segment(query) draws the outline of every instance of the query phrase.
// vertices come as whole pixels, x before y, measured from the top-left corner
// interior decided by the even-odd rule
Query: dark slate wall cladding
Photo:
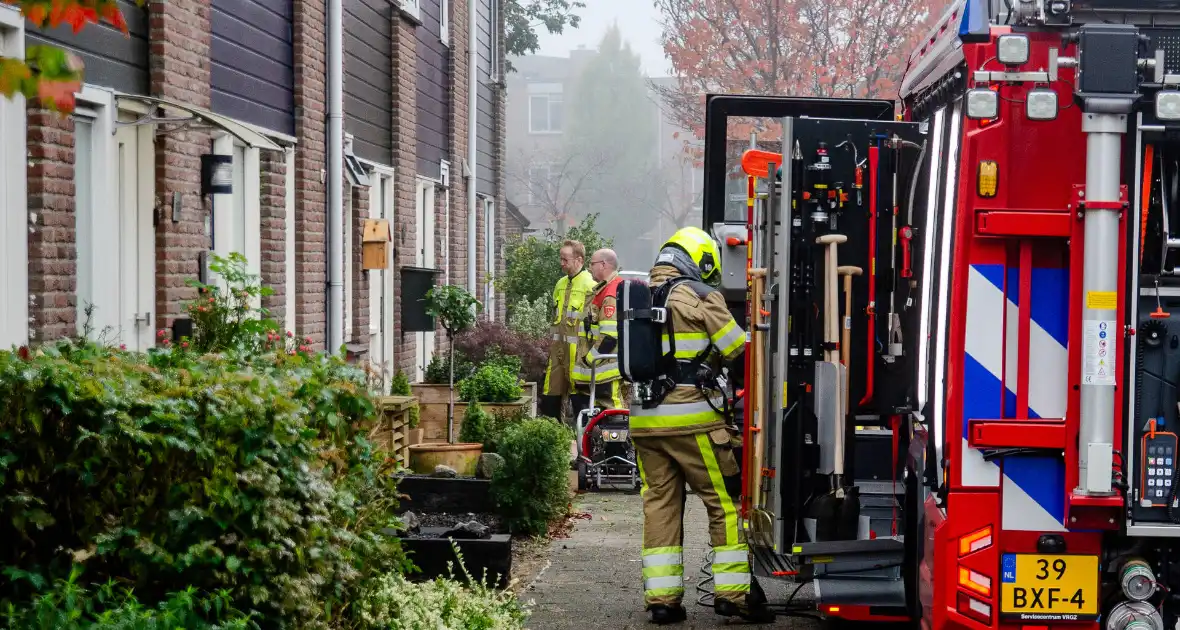
[[[495,174],[493,169],[495,128],[495,111],[493,101],[493,91],[490,86],[491,58],[491,0],[475,0],[479,14],[478,45],[477,132],[477,193],[495,196]]]
[[[217,113],[257,125],[281,133],[294,135],[294,80],[293,65],[292,0],[213,0],[211,18],[212,39],[211,46],[212,109]]]
[[[70,26],[62,26],[52,29],[37,29],[26,22],[27,41],[29,45],[49,44],[66,49],[76,54],[85,63],[84,81],[89,84],[110,87],[126,93],[147,95],[149,91],[149,59],[148,24],[146,8],[141,8],[131,1],[119,0],[118,2],[128,26],[130,37],[106,24],[89,24],[75,35]]]
[[[449,140],[450,100],[448,96],[450,82],[448,58],[451,50],[441,42],[441,0],[422,0],[420,16],[423,23],[416,30],[418,40],[417,53],[417,152],[418,174],[425,177],[440,178],[440,160],[449,159]]]
[[[389,0],[344,0],[345,62],[344,100],[345,114],[345,131],[354,135],[354,153],[359,157],[385,165],[392,165],[393,158],[392,125],[392,102],[393,98],[392,77],[392,29],[395,7]]]

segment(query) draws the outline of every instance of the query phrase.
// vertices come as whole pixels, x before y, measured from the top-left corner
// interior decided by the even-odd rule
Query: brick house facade
[[[77,35],[22,26],[11,9],[0,6],[0,53],[11,54],[23,42],[69,43],[87,65],[78,114],[67,118],[20,99],[0,104],[0,164],[22,163],[23,176],[4,188],[27,191],[26,199],[0,195],[0,227],[27,222],[27,238],[0,258],[0,286],[5,292],[2,344],[49,341],[79,333],[90,309],[91,334],[136,350],[156,344],[157,330],[172,328],[195,291],[187,283],[200,277],[212,254],[244,253],[251,271],[275,292],[262,303],[283,326],[311,339],[313,348],[324,349],[328,327],[326,0],[153,0],[143,9],[121,1],[131,32],[123,49],[111,49],[103,26],[92,26]],[[358,361],[378,354],[388,368],[414,373],[426,366],[418,345],[429,336],[402,331],[400,271],[405,267],[430,266],[454,283],[466,287],[468,263],[477,265],[477,285],[467,289],[486,300],[489,278],[504,271],[502,257],[486,248],[504,240],[503,126],[504,92],[488,67],[478,79],[482,97],[492,105],[481,110],[479,141],[494,158],[479,157],[478,171],[467,177],[469,1],[486,20],[480,55],[502,68],[503,19],[490,0],[401,0],[402,4],[374,3],[388,19],[384,86],[368,92],[377,109],[348,96],[370,88],[347,67],[344,79],[351,145],[371,147],[369,159],[359,159],[361,179],[345,181],[346,345]],[[442,155],[451,168],[445,182],[438,172],[424,172],[420,118],[438,111],[423,111],[418,89],[425,76],[438,83],[437,62],[422,56],[422,41],[447,36],[441,98],[447,124]],[[368,217],[390,219],[393,242],[389,269],[369,272],[361,268],[361,233]],[[202,155],[232,155],[232,194],[206,194],[203,186]],[[480,181],[476,235],[468,232],[467,185]],[[478,241],[478,260],[467,260],[469,238]],[[435,230],[423,235],[418,222],[424,218]],[[365,0],[344,0],[346,14]],[[503,300],[496,298],[495,314],[503,317]],[[496,230],[484,232],[489,216]],[[344,25],[346,42],[354,30]]]

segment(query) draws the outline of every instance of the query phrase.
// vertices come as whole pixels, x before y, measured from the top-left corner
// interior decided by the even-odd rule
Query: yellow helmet
[[[679,230],[665,243],[663,247],[676,246],[686,252],[700,271],[702,280],[710,285],[721,278],[721,263],[720,248],[714,239],[701,228],[693,227],[687,227]]]

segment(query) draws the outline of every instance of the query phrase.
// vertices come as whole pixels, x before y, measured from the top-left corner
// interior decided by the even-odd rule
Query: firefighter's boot
[[[740,604],[730,600],[719,600],[715,600],[714,609],[717,615],[728,617],[740,616],[745,621],[753,623],[772,623],[776,618],[776,614],[762,603],[753,604],[748,601]]]
[[[687,617],[686,611],[682,605],[678,604],[670,605],[651,605],[650,610],[652,623],[659,625],[665,625],[683,622]]]

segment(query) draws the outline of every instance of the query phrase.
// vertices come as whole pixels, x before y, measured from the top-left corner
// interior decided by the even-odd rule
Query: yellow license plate
[[[1083,621],[1097,618],[1099,610],[1099,560],[1098,556],[1076,555],[1004,554],[1001,560],[1001,614],[1027,621]]]

